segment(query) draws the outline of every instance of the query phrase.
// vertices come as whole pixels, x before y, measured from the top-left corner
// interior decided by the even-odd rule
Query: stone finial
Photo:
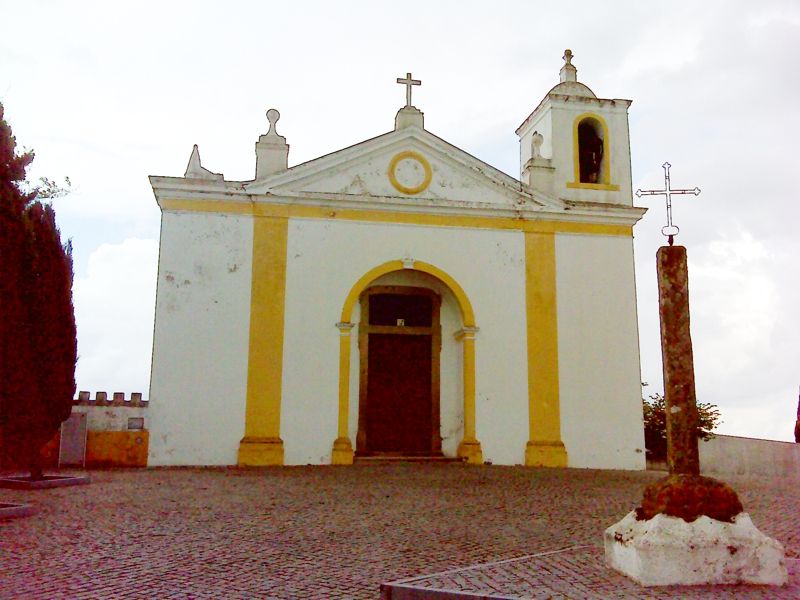
[[[224,175],[215,173],[203,167],[202,166],[198,146],[199,145],[195,144],[192,151],[184,176],[186,178],[212,180],[224,180]]]
[[[563,58],[565,62],[560,71],[560,82],[577,81],[577,69],[571,62],[574,55],[570,49],[566,49]]]
[[[277,133],[276,126],[277,121],[280,119],[280,112],[276,109],[272,108],[267,111],[266,115],[269,123],[269,129],[266,135],[267,137],[271,137],[278,138],[284,142],[285,142],[285,137],[281,136]]]
[[[424,127],[424,113],[413,106],[407,106],[402,108],[397,112],[395,120],[395,130],[397,130],[413,126],[423,129]]]
[[[542,135],[537,131],[535,131],[532,136],[532,153],[531,158],[533,159],[542,158],[541,152],[541,148],[544,139]]]
[[[555,170],[552,164],[552,160],[542,157],[541,148],[545,139],[538,131],[534,131],[531,137],[531,157],[525,164],[522,171],[521,180],[532,188],[545,194],[552,195],[553,193],[554,174]]]
[[[262,179],[267,176],[287,169],[289,147],[284,136],[277,134],[276,124],[280,118],[280,112],[272,107],[266,114],[269,125],[268,133],[260,136],[256,146],[256,180]]]

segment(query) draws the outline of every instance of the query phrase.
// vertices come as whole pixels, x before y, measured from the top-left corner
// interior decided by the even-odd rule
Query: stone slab
[[[606,530],[604,536],[606,561],[608,565],[645,586],[669,585],[740,584],[784,585],[787,580],[783,545],[759,531],[745,512],[740,513],[729,523],[702,516],[691,522],[661,513],[648,520],[638,520],[633,510],[620,521]]]
[[[0,519],[16,518],[30,516],[36,512],[33,506],[26,504],[4,503],[0,502]]]
[[[36,481],[32,481],[26,476],[13,476],[0,478],[0,488],[25,490],[46,489],[88,484],[90,481],[90,476],[54,476],[50,475],[41,480]]]
[[[381,600],[545,600],[588,599],[586,600],[676,598],[688,600],[698,598],[764,600],[777,598],[800,598],[800,559],[787,559],[789,583],[781,588],[753,585],[717,585],[644,587],[605,566],[603,548],[596,546],[576,546],[556,551],[536,554],[498,562],[488,563],[381,584]]]

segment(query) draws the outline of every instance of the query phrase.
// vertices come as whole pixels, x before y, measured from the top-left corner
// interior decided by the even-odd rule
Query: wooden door
[[[361,297],[362,308],[359,341],[361,356],[361,378],[357,454],[364,455],[392,454],[397,455],[441,455],[439,400],[439,355],[440,349],[439,296],[425,288],[382,286],[368,289]]]
[[[431,451],[431,416],[432,406],[431,383],[431,336],[372,333],[369,337],[368,373],[366,426],[367,430],[366,447],[372,452],[423,454]]]

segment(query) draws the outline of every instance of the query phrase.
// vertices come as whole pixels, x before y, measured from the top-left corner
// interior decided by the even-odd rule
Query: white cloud
[[[787,275],[796,270],[794,257],[800,255],[800,243],[782,244],[773,240],[756,240],[750,232],[740,231],[735,236],[719,235],[704,245],[688,248],[691,321],[697,394],[698,402],[709,402],[720,407],[724,423],[719,433],[793,441],[792,434],[797,398],[797,385],[800,381],[800,352],[795,339],[800,327],[800,314],[796,311],[797,281],[787,281]],[[639,294],[643,376],[654,391],[660,391],[660,347],[655,288],[655,264],[641,265],[643,258],[640,254],[638,271],[639,285],[645,277],[652,287]]]
[[[76,382],[79,390],[102,391],[143,392],[145,399],[148,395],[154,313],[158,244],[156,240],[129,238],[118,244],[101,244],[90,256],[85,276],[74,279],[73,294],[78,332],[78,345],[79,359],[76,371]]]

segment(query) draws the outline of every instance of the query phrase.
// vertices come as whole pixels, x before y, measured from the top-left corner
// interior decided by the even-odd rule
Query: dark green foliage
[[[796,420],[794,432],[795,440],[796,443],[800,443],[800,396],[798,400],[797,419]]]
[[[664,397],[660,394],[649,395],[649,400],[643,398],[643,410],[645,434],[645,444],[647,452],[647,458],[653,460],[666,460],[667,450],[666,427],[666,407]],[[708,403],[697,403],[698,414],[697,437],[702,440],[707,440],[713,437],[713,431],[721,422],[721,414],[715,405]]]
[[[37,190],[25,193],[25,170],[33,159],[33,153],[16,154],[16,142],[6,121],[0,104],[0,459],[7,464],[26,466],[34,478],[41,476],[40,449],[56,432],[61,422],[69,416],[75,391],[74,373],[77,356],[76,334],[71,290],[72,284],[71,245],[62,245],[52,207],[36,200]]]

